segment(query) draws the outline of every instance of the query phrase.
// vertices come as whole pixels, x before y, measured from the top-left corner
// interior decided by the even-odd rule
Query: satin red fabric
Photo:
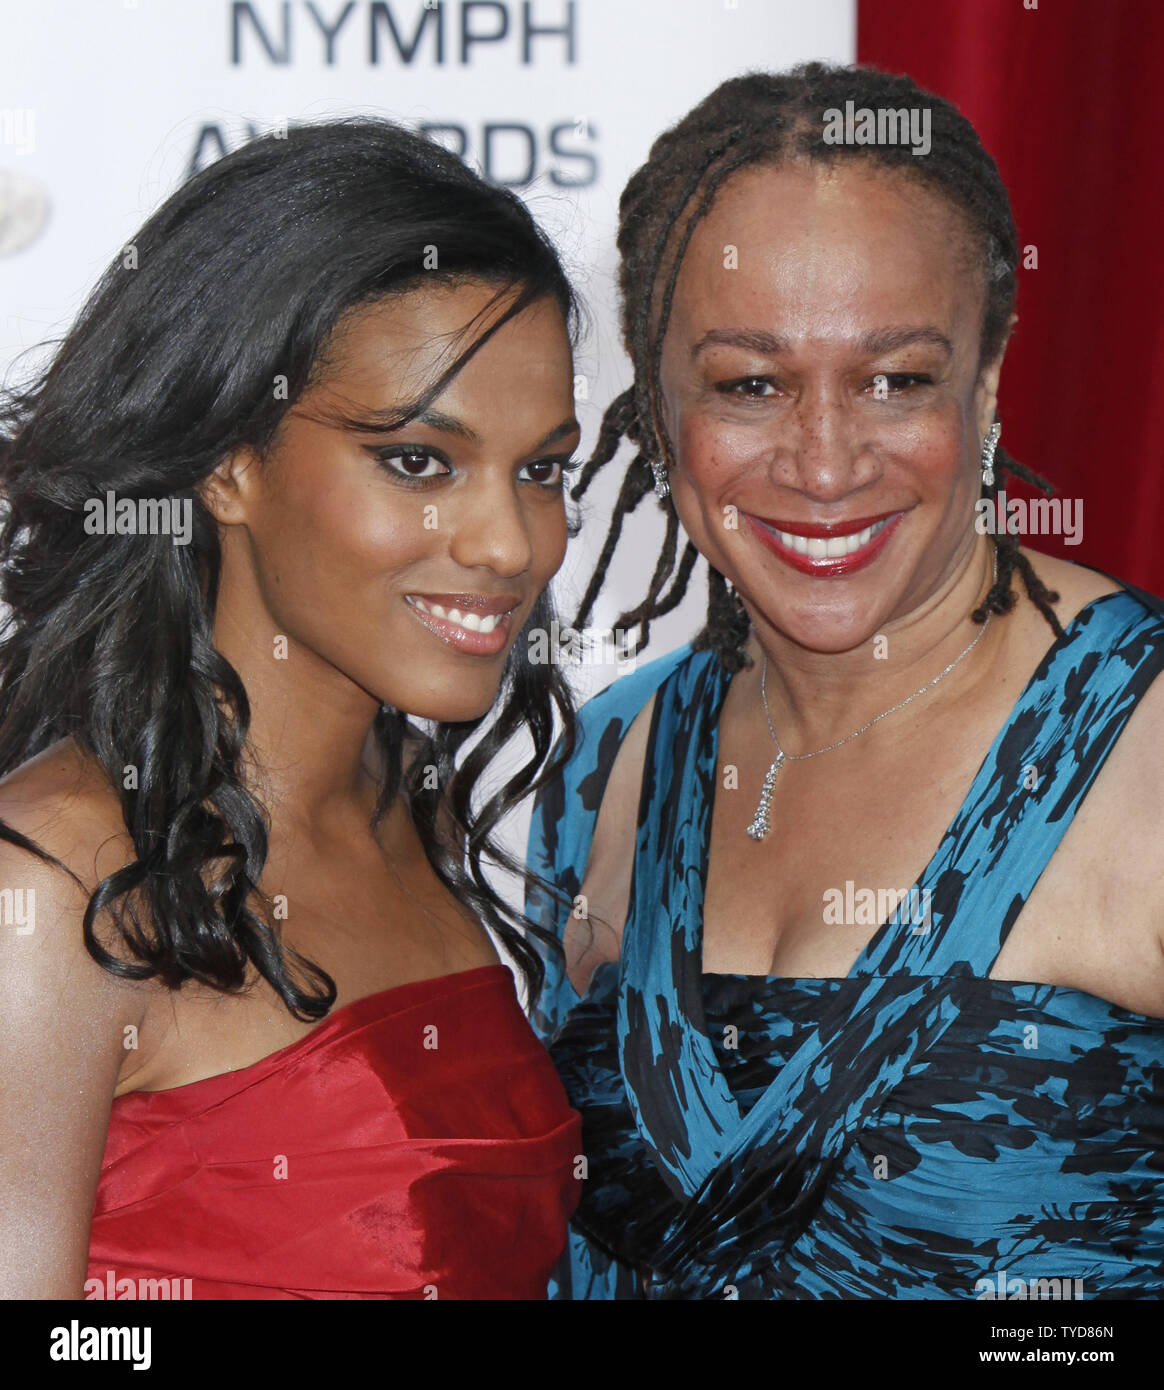
[[[335,1010],[303,1038],[248,1067],[168,1091],[131,1093],[115,1099],[92,1222],[86,1297],[128,1296],[156,1279],[173,1280],[173,1296],[218,1299],[542,1299],[581,1189],[573,1173],[581,1147],[579,1116],[569,1106],[551,1063],[520,1009],[509,969],[493,965],[382,991]]]

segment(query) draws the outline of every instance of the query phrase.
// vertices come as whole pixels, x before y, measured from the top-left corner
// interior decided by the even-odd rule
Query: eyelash
[[[762,376],[752,376],[721,383],[716,388],[720,393],[748,400],[759,400],[768,398],[761,393],[741,392],[738,388],[755,384],[775,385],[773,378]],[[888,384],[905,382],[924,386],[933,384],[933,377],[924,373],[883,373]]]
[[[376,459],[393,478],[407,486],[421,488],[434,486],[451,475],[451,466],[449,461],[441,452],[430,447],[397,445],[371,451]],[[557,465],[558,475],[550,481],[528,480],[536,486],[549,490],[560,490],[566,474],[580,466],[581,461],[569,456],[552,456],[536,460],[524,466],[523,470],[545,464]],[[391,466],[391,461],[404,458],[422,459],[442,464],[448,472],[423,477],[409,474]]]

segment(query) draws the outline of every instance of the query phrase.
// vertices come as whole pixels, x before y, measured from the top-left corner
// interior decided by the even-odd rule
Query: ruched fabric
[[[114,1102],[92,1224],[88,1276],[107,1290],[159,1287],[143,1281],[167,1280],[173,1296],[218,1299],[540,1299],[565,1241],[566,1223],[578,1199],[579,1118],[569,1106],[552,1066],[519,1007],[510,970],[498,964],[397,987],[340,1006],[301,1039],[248,1067],[166,1091],[129,1093]]]
[[[582,1122],[589,1177],[553,1293],[572,1298],[1144,1298],[1164,1295],[1164,1024],[1075,989],[987,978],[1010,930],[1143,693],[1164,665],[1164,618],[1151,601],[1126,590],[1089,603],[1048,651],[988,752],[966,798],[910,895],[879,927],[844,980],[709,975],[702,972],[702,906],[717,768],[718,721],[729,680],[713,655],[684,649],[619,681],[584,707],[582,744],[562,776],[540,795],[531,830],[530,865],[571,895],[579,891],[602,794],[621,739],[650,696],[656,696],[645,759],[631,895],[620,962],[599,967],[581,1000],[561,970],[551,975],[535,1016]],[[529,907],[560,933],[569,910],[536,893]]]

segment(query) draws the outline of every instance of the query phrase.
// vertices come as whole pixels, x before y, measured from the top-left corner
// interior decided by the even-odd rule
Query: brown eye
[[[562,460],[554,459],[545,459],[528,464],[521,470],[522,474],[529,475],[529,481],[546,486],[556,486],[562,481],[564,464]]]
[[[766,377],[748,377],[721,383],[717,389],[725,394],[752,399],[756,399],[775,393],[775,385],[771,379]]]
[[[375,451],[375,456],[384,468],[393,475],[411,481],[429,481],[449,474],[450,470],[442,459],[430,451],[413,447],[398,446]]]

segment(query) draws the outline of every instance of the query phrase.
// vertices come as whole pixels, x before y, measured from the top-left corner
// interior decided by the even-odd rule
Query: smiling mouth
[[[405,600],[411,610],[428,631],[455,648],[472,655],[494,655],[504,649],[509,637],[513,613],[519,606],[520,600],[511,596],[494,597],[480,594],[407,594]]]
[[[800,572],[826,577],[837,577],[849,574],[869,564],[881,553],[904,513],[899,511],[835,523],[814,523],[767,520],[747,514],[747,519],[755,533],[773,554]]]

